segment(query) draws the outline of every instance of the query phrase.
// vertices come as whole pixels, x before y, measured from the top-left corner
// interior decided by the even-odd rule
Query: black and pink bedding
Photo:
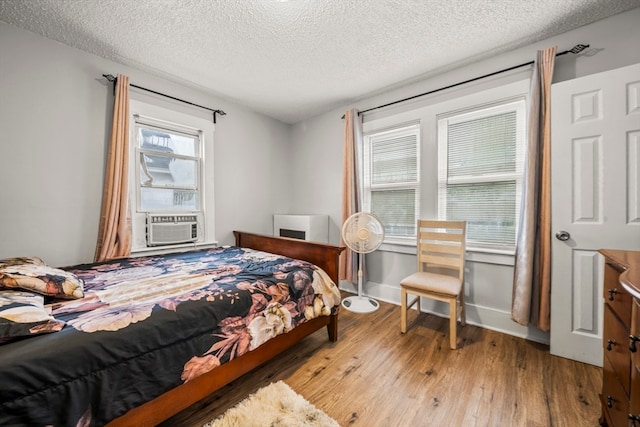
[[[125,259],[73,267],[65,270],[84,284],[83,298],[65,300],[57,299],[46,305],[57,326],[41,334],[15,338],[0,346],[0,425],[102,425],[136,407],[232,359],[255,349],[268,340],[310,319],[331,313],[341,301],[338,288],[322,269],[304,261],[239,247],[227,247],[207,250]]]

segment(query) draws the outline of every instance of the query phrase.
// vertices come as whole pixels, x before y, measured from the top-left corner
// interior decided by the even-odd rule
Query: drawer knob
[[[616,344],[616,341],[614,340],[607,340],[607,344],[606,348],[608,351],[612,351],[612,346]]]
[[[613,403],[614,399],[612,396],[607,396],[606,401],[607,399],[606,405],[608,408],[612,408],[613,407]]]
[[[629,335],[630,342],[629,349],[632,353],[635,353],[637,351],[636,342],[639,342],[640,340],[640,336]]]
[[[615,289],[610,289],[607,291],[609,294],[608,299],[609,301],[613,301],[614,299],[614,295],[618,293],[618,291],[614,288]]]

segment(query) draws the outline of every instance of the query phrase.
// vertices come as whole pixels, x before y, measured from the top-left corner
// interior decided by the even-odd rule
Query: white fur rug
[[[336,421],[304,399],[294,391],[284,382],[278,381],[260,389],[217,418],[208,423],[203,427],[317,427],[340,427]]]

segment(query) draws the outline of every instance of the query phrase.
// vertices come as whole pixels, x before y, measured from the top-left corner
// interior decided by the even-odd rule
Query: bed
[[[0,425],[67,425],[152,426],[170,417],[272,358],[317,330],[327,327],[329,341],[337,341],[340,292],[337,288],[338,258],[343,248],[293,239],[275,237],[235,231],[236,246],[152,256],[131,258],[65,268],[63,272],[83,284],[79,290],[66,282],[46,283],[47,290],[66,293],[64,299],[47,297],[51,320],[31,328],[36,332],[33,336],[14,338],[0,345]],[[8,282],[0,280],[6,295]]]

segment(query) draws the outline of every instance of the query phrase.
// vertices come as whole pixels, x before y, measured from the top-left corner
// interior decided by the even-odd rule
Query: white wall
[[[340,118],[347,109],[353,107],[363,110],[469,79],[533,60],[538,49],[558,45],[558,51],[569,49],[579,43],[590,44],[589,50],[579,56],[569,54],[556,58],[554,81],[566,80],[640,62],[640,24],[640,7],[550,39],[493,58],[450,69],[436,76],[427,76],[409,85],[392,89],[294,125],[291,131],[293,156],[296,160],[294,172],[298,179],[294,181],[295,207],[303,207],[307,213],[326,213],[331,215],[330,241],[336,245],[340,239],[341,207],[340,200],[343,135],[343,122]],[[513,270],[508,256],[488,261],[470,261],[467,265],[467,301],[469,322],[542,342],[548,342],[548,335],[534,328],[525,328],[510,321],[511,291]],[[365,291],[378,299],[399,303],[399,281],[416,269],[414,255],[378,251],[367,256],[367,283]],[[374,120],[464,94],[521,79],[528,69],[516,72],[393,107],[366,114],[363,120]],[[446,313],[447,309],[439,304],[427,308]],[[433,140],[434,135],[422,135],[428,140]],[[354,289],[343,283],[343,288]]]
[[[221,98],[88,54],[0,22],[0,256],[41,255],[50,265],[68,265],[92,260],[97,236],[105,158],[111,117],[112,89],[100,76],[105,73],[130,75],[132,83],[226,111],[228,115],[218,119],[215,136],[216,235],[221,244],[232,244],[232,229],[272,233],[272,213],[330,214],[330,242],[340,242],[343,122],[340,118],[345,110],[353,106],[362,110],[532,60],[537,49],[557,44],[560,52],[578,43],[590,43],[591,49],[581,56],[565,55],[556,61],[555,81],[565,80],[640,62],[640,9],[635,9],[553,38],[488,60],[475,62],[418,79],[412,84],[387,90],[290,127]],[[541,341],[549,339],[546,335],[519,326],[509,320],[512,269],[509,265],[473,261],[468,263],[468,315],[472,323]],[[368,256],[367,289],[374,296],[393,302],[399,302],[398,281],[414,269],[415,259],[410,255],[379,251]],[[440,95],[365,115],[365,120],[383,117],[452,95]],[[497,82],[489,79],[476,85],[456,90],[456,95],[490,87]],[[522,78],[521,72],[501,77],[500,82]],[[184,108],[195,114],[206,114],[199,110],[170,103],[176,108]]]
[[[216,234],[220,244],[233,244],[232,230],[239,229],[271,234],[273,212],[289,210],[289,195],[291,154],[289,150],[290,126],[225,100],[80,51],[0,22],[0,258],[24,255],[41,256],[49,265],[60,266],[92,261],[97,237],[106,151],[110,131],[113,97],[112,87],[100,76],[104,73],[129,75],[132,83],[227,112],[227,116],[219,117],[215,133],[215,172]],[[194,114],[209,115],[206,111],[158,98],[157,101]],[[132,89],[132,97],[149,97]]]

